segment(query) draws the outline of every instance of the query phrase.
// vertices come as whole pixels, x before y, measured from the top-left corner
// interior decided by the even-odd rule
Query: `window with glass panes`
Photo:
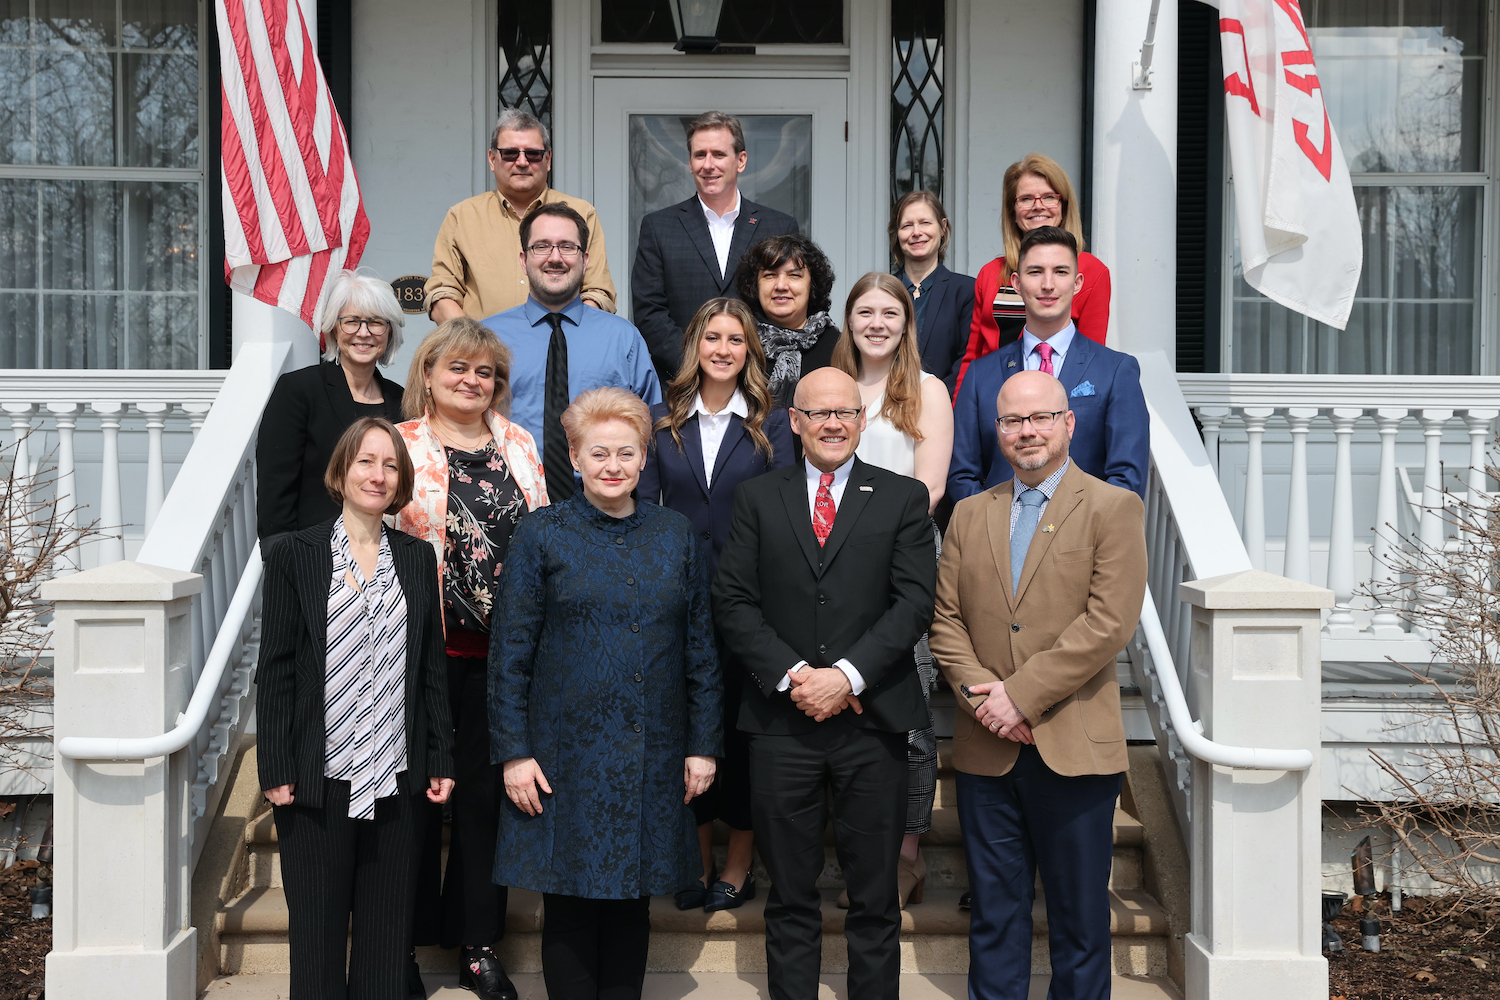
[[[202,364],[205,224],[201,40],[204,8],[195,0],[0,0],[0,368],[197,368]]]
[[[1340,332],[1260,297],[1243,279],[1235,240],[1226,241],[1232,258],[1227,355],[1235,372],[1443,375],[1479,373],[1484,282],[1481,267],[1485,230],[1483,219],[1492,176],[1484,155],[1488,33],[1487,0],[1303,0],[1302,6],[1330,116],[1351,172],[1364,242],[1364,267],[1347,328]],[[1229,227],[1234,226],[1232,204],[1227,201]]]

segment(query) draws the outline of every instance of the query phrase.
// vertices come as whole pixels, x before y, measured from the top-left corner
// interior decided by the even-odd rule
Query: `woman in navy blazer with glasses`
[[[773,408],[764,354],[753,315],[743,301],[715,297],[698,309],[684,334],[681,367],[666,389],[666,402],[652,406],[653,437],[640,478],[638,496],[685,514],[703,544],[710,574],[714,572],[731,523],[734,490],[741,482],[793,463],[794,455],[787,410]],[[678,908],[730,909],[755,896],[755,886],[748,873],[752,858],[748,739],[736,727],[744,678],[741,667],[720,647],[720,660],[724,674],[724,758],[720,761],[714,786],[692,801],[703,855],[703,877],[676,894]],[[713,819],[722,819],[731,829],[725,868],[715,879],[712,850]]]

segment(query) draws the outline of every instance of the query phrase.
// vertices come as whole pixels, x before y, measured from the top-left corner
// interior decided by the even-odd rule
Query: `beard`
[[[1025,471],[1034,471],[1044,467],[1064,453],[1068,444],[1067,436],[1063,435],[1050,441],[1039,438],[1028,438],[1018,442],[1016,454],[1005,456],[1013,467]],[[1040,442],[1046,445],[1040,452],[1033,452],[1023,457],[1020,453],[1022,448],[1030,449]]]

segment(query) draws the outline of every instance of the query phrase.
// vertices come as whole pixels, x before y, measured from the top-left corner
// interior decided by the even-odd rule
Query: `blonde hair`
[[[512,358],[510,349],[488,328],[465,315],[441,323],[419,345],[411,363],[402,400],[402,411],[406,419],[418,419],[429,412],[431,401],[425,382],[439,361],[459,357],[488,357],[494,369],[495,389],[487,407],[501,413],[508,413],[511,391],[509,378]]]
[[[666,387],[667,414],[656,422],[654,430],[669,429],[679,448],[682,444],[680,429],[692,415],[694,402],[701,388],[702,374],[699,358],[700,345],[709,323],[717,316],[728,315],[737,321],[743,329],[746,348],[745,364],[738,377],[738,387],[746,399],[748,415],[742,423],[757,449],[769,462],[773,454],[773,448],[763,429],[763,423],[773,408],[766,368],[766,358],[753,315],[743,301],[729,298],[713,298],[704,303],[694,315],[683,337],[680,369]]]
[[[1073,186],[1065,171],[1057,162],[1042,154],[1032,152],[1006,169],[1003,182],[1004,211],[1001,218],[1005,263],[1004,272],[1001,276],[1001,285],[1008,285],[1010,276],[1016,270],[1022,233],[1016,219],[1015,203],[1020,179],[1027,175],[1035,175],[1044,180],[1061,197],[1063,210],[1060,228],[1067,230],[1077,242],[1077,248],[1081,253],[1086,247],[1081,222],[1081,215]]]
[[[855,283],[846,301],[844,324],[832,356],[831,364],[858,380],[862,359],[854,340],[850,319],[857,301],[867,293],[878,290],[890,295],[902,304],[905,313],[901,336],[896,347],[880,411],[899,431],[917,441],[925,439],[918,427],[922,404],[920,387],[922,371],[917,339],[914,304],[901,281],[890,274],[870,271]]]
[[[926,205],[933,213],[939,224],[940,230],[940,238],[938,248],[938,262],[944,261],[951,239],[951,228],[949,219],[937,195],[928,190],[915,190],[903,196],[894,206],[888,226],[888,233],[891,257],[894,263],[903,267],[905,259],[899,244],[899,233],[903,215],[907,209],[917,204]]]
[[[636,431],[642,450],[646,449],[651,431],[649,407],[635,395],[623,389],[612,387],[600,387],[581,392],[560,417],[570,448],[576,451],[580,448],[583,435],[596,424],[616,420],[624,422]]]

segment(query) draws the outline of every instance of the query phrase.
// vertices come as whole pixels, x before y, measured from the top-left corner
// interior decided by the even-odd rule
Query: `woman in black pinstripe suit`
[[[413,466],[393,424],[369,416],[351,424],[335,448],[324,482],[343,510],[339,517],[296,533],[267,554],[258,678],[258,760],[261,786],[274,807],[289,918],[291,993],[300,1000],[403,1000],[416,876],[421,794],[432,802],[445,802],[453,786],[449,716],[435,557],[431,545],[383,525],[381,516],[406,506],[412,493]]]

